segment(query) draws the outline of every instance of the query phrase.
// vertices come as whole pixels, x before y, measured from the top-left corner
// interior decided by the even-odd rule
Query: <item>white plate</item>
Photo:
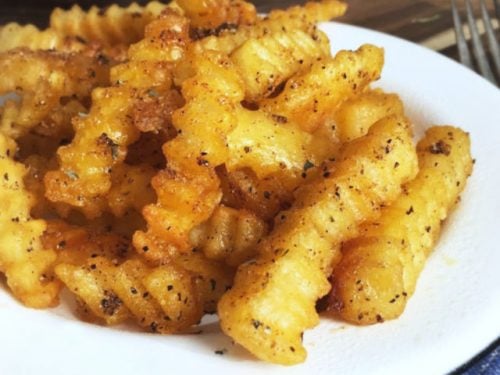
[[[500,254],[497,243],[499,213],[500,159],[500,91],[483,79],[460,65],[438,54],[396,38],[359,28],[338,24],[325,24],[324,29],[330,36],[334,49],[346,48],[354,49],[363,43],[369,42],[384,47],[386,52],[386,65],[379,85],[387,90],[399,93],[406,104],[408,113],[420,130],[431,124],[454,124],[470,132],[476,164],[460,205],[445,226],[440,242],[420,278],[417,290],[401,319],[369,327],[360,328],[325,319],[313,330],[306,333],[304,340],[309,353],[306,363],[290,368],[266,364],[255,360],[220,334],[217,324],[212,321],[202,328],[205,332],[199,335],[162,336],[94,326],[77,321],[63,308],[41,311],[30,310],[19,305],[4,291],[0,289],[0,374],[43,373],[62,374],[114,373],[129,374],[183,372],[198,370],[228,374],[280,373],[387,374],[437,374],[447,372],[466,362],[500,335]],[[225,355],[215,355],[214,350],[227,349]]]

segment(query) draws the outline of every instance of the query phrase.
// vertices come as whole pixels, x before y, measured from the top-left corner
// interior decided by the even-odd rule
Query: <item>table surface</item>
[[[429,47],[452,58],[457,59],[457,54],[450,8],[450,0],[348,0],[349,10],[339,21],[361,26],[391,34]],[[76,1],[64,0],[0,0],[0,25],[14,20],[19,23],[32,23],[40,27],[46,27],[51,9],[57,6],[67,8],[77,2],[83,7],[87,8],[94,4],[102,6],[108,5],[113,3],[126,4],[132,0],[114,0],[110,1],[96,0],[82,0]],[[461,374],[475,374],[498,373],[500,364],[499,345],[498,340],[468,364],[456,371]],[[273,8],[281,8],[305,2],[300,0],[252,0],[259,11],[266,12]],[[493,0],[486,0],[487,6],[493,10]],[[463,0],[456,0],[462,10],[464,6]],[[144,0],[135,1],[144,4]],[[497,35],[499,31],[497,22]]]

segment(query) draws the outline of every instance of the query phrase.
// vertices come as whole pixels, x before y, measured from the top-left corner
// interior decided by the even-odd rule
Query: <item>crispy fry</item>
[[[222,31],[215,36],[209,36],[198,41],[195,47],[198,51],[213,50],[229,54],[245,42],[248,38],[257,38],[262,37],[270,33],[274,33],[289,30],[300,30],[311,33],[315,30],[317,22],[327,21],[340,16],[346,11],[346,4],[336,0],[323,0],[318,2],[312,1],[307,2],[304,6],[294,6],[284,10],[272,10],[267,17],[258,21],[255,25],[249,26],[241,26],[235,32],[232,30]]]
[[[245,210],[237,210],[221,205],[215,211],[208,221],[207,221],[191,231],[190,236],[191,241],[196,248],[201,249],[207,258],[223,261],[230,266],[236,267],[245,261],[252,259],[256,255],[255,250],[256,246],[268,230],[267,225],[261,220],[251,213]]]
[[[342,143],[350,141],[365,135],[373,124],[384,117],[392,115],[404,115],[404,111],[403,104],[400,99],[396,94],[387,94],[380,90],[368,90],[359,95],[349,99],[342,103],[338,109],[334,114],[334,119],[339,140]]]
[[[44,236],[44,242],[48,245],[56,246],[60,251],[56,274],[79,300],[79,309],[87,312],[88,318],[110,324],[117,324],[132,318],[141,326],[153,332],[170,333],[184,330],[197,323],[204,312],[213,312],[217,300],[231,284],[232,276],[231,270],[198,254],[176,258],[170,263],[154,267],[135,257],[130,258],[132,251],[128,240],[112,233],[96,234],[81,228],[71,227],[59,222],[53,222]]]
[[[340,253],[334,250],[339,243],[356,235],[358,224],[378,216],[378,207],[394,200],[400,192],[400,185],[414,177],[416,170],[416,155],[407,129],[408,125],[403,118],[392,117],[378,122],[365,137],[346,145],[330,177],[313,183],[302,188],[292,208],[279,214],[274,230],[259,246],[260,253],[255,262],[247,263],[239,267],[233,288],[223,296],[218,305],[219,314],[223,331],[258,357],[267,361],[284,364],[292,364],[304,361],[307,353],[301,343],[301,335],[305,329],[315,326],[319,321],[314,302],[329,291],[328,275],[334,262],[338,260]],[[400,165],[398,169],[393,169],[396,162]],[[289,299],[294,300],[293,304],[288,303]]]
[[[0,233],[0,271],[6,275],[8,285],[14,296],[28,306],[38,308],[53,306],[57,304],[60,283],[53,278],[51,268],[56,258],[54,250],[42,246],[40,238],[46,226],[45,220],[32,220],[30,213],[33,202],[32,198],[25,189],[23,178],[26,173],[25,167],[20,163],[14,161],[13,157],[16,151],[16,143],[11,139],[0,132],[0,170],[2,174],[0,185],[0,200],[3,206],[0,212],[0,225],[2,229]]]
[[[252,4],[242,0],[177,0],[176,4],[184,11],[186,16],[190,19],[192,28],[194,28],[193,32],[198,35],[210,34],[219,28],[224,29],[225,26],[236,27],[240,25],[252,25],[256,20],[257,16],[255,6]]]
[[[262,107],[270,113],[283,116],[298,124],[306,131],[313,132],[318,128],[328,115],[332,113],[342,102],[359,93],[370,83],[380,77],[384,59],[383,50],[372,45],[362,45],[357,51],[340,51],[335,57],[325,61],[319,61],[314,64],[309,71],[288,80],[284,89],[277,97],[262,101]]]
[[[221,195],[218,178],[215,172],[215,167],[225,162],[229,158],[226,138],[238,123],[233,109],[243,98],[243,91],[241,81],[230,65],[230,61],[222,56],[214,54],[197,60],[194,66],[196,74],[184,82],[182,92],[187,104],[173,114],[173,123],[178,132],[178,136],[164,145],[163,151],[168,162],[167,169],[163,170],[153,179],[152,183],[158,197],[157,204],[146,206],[143,213],[148,223],[148,232],[137,232],[134,238],[134,244],[137,249],[147,249],[147,256],[152,259],[161,259],[179,251],[189,251],[192,247],[188,236],[192,229],[208,219],[220,201]],[[209,127],[203,125],[207,123],[213,124]]]
[[[112,46],[118,44],[130,44],[139,41],[144,35],[145,26],[160,14],[167,6],[157,1],[151,1],[143,7],[134,2],[126,8],[114,4],[104,9],[100,9],[94,5],[87,11],[82,10],[78,5],[74,5],[68,10],[64,10],[60,8],[55,8],[50,17],[50,30],[63,37],[77,37],[82,39],[86,42],[97,42],[105,46]]]
[[[418,277],[424,266],[425,262],[438,238],[442,222],[455,204],[472,170],[472,161],[468,134],[456,128],[448,126],[431,127],[417,146],[420,170],[416,178],[405,186],[403,194],[391,206],[383,208],[381,218],[362,227],[359,237],[345,244],[343,248],[343,257],[333,274],[332,290],[329,299],[329,310],[344,319],[355,324],[371,324],[398,317],[403,311],[408,300],[414,292]]]
[[[99,216],[105,207],[105,197],[111,188],[112,180],[109,171],[125,159],[128,146],[139,138],[139,131],[134,125],[131,114],[135,104],[150,95],[161,96],[170,92],[171,88],[170,67],[174,62],[182,57],[184,45],[188,39],[187,20],[171,11],[165,13],[146,27],[146,38],[129,48],[129,62],[115,66],[110,74],[114,86],[94,90],[92,95],[93,103],[89,114],[74,119],[75,137],[70,145],[61,147],[58,152],[60,163],[59,170],[49,172],[45,177],[47,196],[52,202],[65,202],[83,211],[88,218]]]
[[[251,169],[241,169],[230,172],[223,168],[218,170],[218,174],[221,180],[221,186],[223,193],[222,203],[232,208],[248,210],[267,222],[271,222],[272,220],[279,211],[289,208],[293,199],[293,192],[288,185],[285,186],[279,176],[269,176],[263,179],[259,179]]]
[[[16,48],[23,47],[33,50],[53,50],[69,52],[77,51],[81,51],[85,49],[85,44],[73,38],[66,38],[56,31],[52,29],[40,30],[35,26],[30,24],[26,25],[22,25],[12,22],[0,27],[0,53]]]
[[[122,217],[128,210],[132,208],[140,212],[145,205],[152,203],[155,199],[155,195],[150,182],[152,178],[156,173],[156,169],[146,164],[133,166],[125,164],[121,164],[112,170],[112,187],[108,194],[108,204],[112,213],[118,217]]]
[[[0,80],[0,95],[16,92],[20,97],[20,104],[13,101],[7,102],[9,109],[5,109],[1,119],[0,129],[6,134],[15,138],[19,137],[40,123],[56,109],[60,107],[61,99],[75,98],[81,102],[89,98],[92,88],[107,83],[109,78],[109,64],[96,57],[89,57],[78,54],[62,54],[50,51],[32,51],[25,49],[17,49],[0,54],[0,69],[2,73]]]
[[[246,87],[246,99],[250,101],[256,101],[268,96],[274,92],[276,88],[297,71],[308,69],[313,62],[330,54],[330,48],[328,38],[321,31],[316,31],[311,35],[301,30],[290,30],[275,33],[257,38],[250,38],[231,54],[231,58],[244,80]]]

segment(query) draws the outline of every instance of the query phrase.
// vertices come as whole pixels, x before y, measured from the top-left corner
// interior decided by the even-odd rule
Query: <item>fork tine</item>
[[[455,0],[451,0],[451,4],[452,14],[457,43],[458,50],[459,52],[459,56],[461,63],[472,69],[473,69],[472,61],[465,37],[463,31],[462,25]]]
[[[496,37],[486,5],[484,0],[481,0],[480,2],[482,17],[486,33],[488,39],[489,49],[492,55],[498,77],[500,77],[500,49],[498,41]]]
[[[468,23],[472,39],[472,44],[474,55],[478,64],[481,75],[496,85],[496,81],[494,77],[488,62],[486,54],[482,45],[481,38],[480,38],[472,8],[469,0],[465,0]]]
[[[500,5],[499,0],[493,0],[494,4],[495,11],[496,17],[500,22]]]

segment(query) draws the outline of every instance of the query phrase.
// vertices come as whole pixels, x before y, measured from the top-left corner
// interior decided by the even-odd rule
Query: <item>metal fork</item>
[[[496,85],[500,85],[500,48],[498,40],[495,35],[495,31],[484,0],[480,0],[481,15],[487,39],[489,50],[493,61],[489,62],[476,22],[473,9],[469,0],[465,0],[467,22],[472,41],[472,48],[474,57],[480,74],[491,82]],[[464,33],[463,26],[455,0],[451,0],[452,15],[453,19],[458,49],[460,61],[465,65],[474,70],[474,65]],[[499,0],[493,0],[497,19],[500,20],[500,7]],[[496,79],[492,70],[491,65],[494,65],[497,75]]]

